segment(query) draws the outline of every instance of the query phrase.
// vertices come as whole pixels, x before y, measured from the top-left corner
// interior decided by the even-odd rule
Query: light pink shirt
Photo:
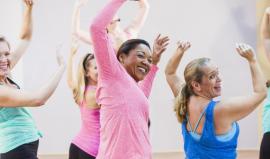
[[[87,153],[94,157],[97,156],[99,146],[100,138],[100,109],[92,109],[87,106],[84,100],[80,106],[81,120],[81,128],[79,132],[72,142],[74,144],[82,150]],[[86,86],[86,91],[91,90],[96,90],[96,87],[94,86],[88,86],[87,88]]]
[[[149,108],[148,97],[152,87],[152,83],[158,68],[153,65],[150,71],[143,81],[138,84],[126,71],[122,65],[118,61],[111,40],[106,31],[106,27],[110,22],[116,12],[125,1],[126,0],[111,0],[108,4],[95,19],[90,29],[92,37],[96,61],[99,75],[98,77],[97,100],[98,104],[101,104],[101,111],[100,109],[101,116],[100,120],[101,124],[101,128],[100,133],[101,137],[99,151],[97,159],[151,159],[151,147],[149,139],[148,125],[149,113]]]

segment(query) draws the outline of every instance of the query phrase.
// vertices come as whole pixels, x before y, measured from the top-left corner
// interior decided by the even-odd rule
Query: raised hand
[[[23,0],[27,7],[32,7],[33,3],[33,0]]]
[[[77,6],[81,7],[86,5],[87,4],[89,0],[79,0],[76,2]]]
[[[254,52],[252,47],[246,44],[242,43],[237,43],[236,45],[236,49],[239,54],[250,62],[255,61],[255,57]]]
[[[187,51],[185,50],[188,50],[191,46],[190,42],[186,41],[178,41],[177,44],[178,48],[177,46],[177,52],[179,53],[183,53]]]
[[[167,48],[167,46],[169,43],[169,37],[167,36],[161,37],[160,33],[155,40],[154,42],[153,49],[152,58],[154,66],[155,65],[159,62],[162,54]]]

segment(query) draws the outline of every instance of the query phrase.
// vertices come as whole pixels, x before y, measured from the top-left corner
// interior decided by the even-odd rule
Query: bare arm
[[[55,90],[62,76],[65,69],[65,65],[63,61],[63,57],[60,57],[58,54],[58,59],[59,67],[55,73],[47,83],[41,88],[35,91],[30,91],[32,92],[27,91],[19,90],[4,86],[0,86],[1,91],[0,92],[0,104],[1,106],[10,107],[23,107],[28,106],[32,107],[44,105],[45,103]]]
[[[131,23],[125,30],[125,31],[131,35],[131,38],[137,38],[138,34],[142,28],[145,22],[149,12],[149,2],[148,4],[147,0],[140,0],[138,1],[139,5],[139,11],[137,15],[135,17]]]
[[[29,41],[31,40],[32,36],[32,25],[33,27],[32,20],[32,13],[33,1],[31,0],[24,0],[25,6],[26,6],[25,9],[23,16],[23,22],[20,35],[20,42],[16,49],[11,53],[10,58],[11,63],[10,66],[11,70],[14,67],[25,52],[29,45]]]
[[[180,87],[184,82],[177,76],[176,72],[180,62],[186,50],[190,48],[190,43],[188,42],[178,42],[178,46],[175,52],[168,62],[166,67],[165,69],[165,73],[167,82],[169,85],[175,97],[177,96],[180,91],[181,87]]]
[[[75,2],[74,9],[72,17],[72,32],[73,36],[74,36],[78,39],[88,44],[92,45],[92,41],[89,35],[89,32],[82,30],[80,24],[80,11],[81,7],[85,5],[85,3],[89,0],[79,0]]]
[[[247,60],[249,64],[252,78],[253,90],[250,95],[246,96],[233,98],[226,100],[220,102],[216,108],[215,112],[217,116],[221,118],[225,118],[225,121],[229,124],[230,124],[243,118],[252,112],[264,99],[266,97],[267,91],[265,83],[266,83],[257,61],[254,56],[254,55],[253,51],[251,47],[245,44],[241,44],[236,47],[239,54]]]
[[[264,14],[263,17],[261,27],[261,36],[263,44],[263,46],[265,50],[268,60],[270,61],[270,7],[266,9]]]
[[[76,87],[76,81],[74,81],[73,66],[73,61],[74,57],[77,52],[78,48],[78,46],[77,41],[76,43],[73,39],[71,46],[72,45],[68,61],[67,68],[67,82],[69,87],[73,92],[73,89],[77,88]]]

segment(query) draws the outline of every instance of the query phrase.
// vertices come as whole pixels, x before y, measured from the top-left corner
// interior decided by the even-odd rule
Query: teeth
[[[146,73],[146,69],[141,67],[138,67],[138,68],[141,72]]]

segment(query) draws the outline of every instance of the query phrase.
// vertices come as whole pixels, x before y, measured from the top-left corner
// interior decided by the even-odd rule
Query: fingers
[[[177,42],[178,48],[176,49],[182,49],[180,50],[185,51],[191,47],[191,45],[189,41],[179,41]]]
[[[255,59],[254,52],[251,46],[248,45],[243,43],[237,43],[236,45],[236,49],[240,56],[244,57],[245,58],[249,61],[254,61]]]
[[[24,0],[24,3],[28,6],[32,6],[33,4],[33,0]]]
[[[237,43],[236,46],[237,51],[244,53],[247,52],[252,52],[253,51],[251,46],[248,45],[243,43]]]

